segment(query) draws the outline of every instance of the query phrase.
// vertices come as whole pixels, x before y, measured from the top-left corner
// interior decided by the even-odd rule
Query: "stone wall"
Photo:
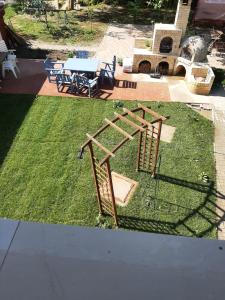
[[[192,70],[192,75],[193,75],[197,77],[202,77],[206,78],[206,77],[208,73],[208,69],[199,67],[193,67]]]
[[[210,93],[215,77],[215,76],[211,68],[202,66],[203,67],[194,67],[191,69],[191,73],[188,77],[186,82],[188,87],[191,92],[196,94],[207,95]],[[205,78],[205,81],[201,82],[196,81],[196,77],[201,77]]]
[[[209,84],[205,83],[201,82],[203,83],[192,82],[188,82],[186,83],[188,87],[188,88],[192,93],[202,95],[209,95],[210,92],[212,87],[213,82]]]

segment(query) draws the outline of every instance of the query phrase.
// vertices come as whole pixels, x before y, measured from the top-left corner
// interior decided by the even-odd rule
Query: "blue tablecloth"
[[[92,73],[96,73],[98,69],[99,63],[100,62],[96,59],[82,59],[74,58],[70,58],[65,62],[63,70],[66,70],[83,72]]]

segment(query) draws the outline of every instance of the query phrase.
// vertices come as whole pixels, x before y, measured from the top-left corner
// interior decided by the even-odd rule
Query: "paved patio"
[[[133,50],[134,46],[135,38],[141,37],[150,38],[153,33],[153,25],[145,25],[123,24],[111,24],[108,28],[106,32],[102,41],[99,46],[96,50],[96,57],[107,60],[112,59],[113,55],[115,55],[122,58],[127,57],[133,57]]]
[[[21,71],[18,78],[14,78],[11,72],[6,74],[6,78],[2,81],[0,93],[33,94],[51,96],[61,96],[76,97],[68,93],[64,92],[58,92],[55,83],[49,83],[43,67],[43,60],[35,60],[19,59],[18,65]],[[128,100],[169,101],[170,99],[168,84],[165,81],[164,83],[152,81],[149,82],[145,80],[141,81],[134,80],[130,74],[124,74],[121,67],[117,67],[115,87],[111,88],[110,86],[105,86],[98,91],[95,97],[102,99]]]

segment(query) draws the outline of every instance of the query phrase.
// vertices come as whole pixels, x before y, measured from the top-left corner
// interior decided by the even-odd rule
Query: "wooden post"
[[[159,123],[158,132],[156,144],[155,155],[153,170],[152,176],[155,177],[156,173],[156,167],[158,158],[159,146],[161,134],[162,124],[162,120],[159,120]]]
[[[154,126],[152,126],[151,131],[151,137],[149,139],[149,158],[148,167],[150,170],[151,172],[151,159],[154,141]]]
[[[92,164],[93,171],[95,184],[96,186],[97,197],[99,209],[100,214],[103,214],[103,208],[102,210],[101,199],[100,190],[99,188],[97,174],[95,164],[93,148],[92,143],[91,141],[88,145],[89,146],[89,150]]]
[[[137,163],[137,165],[136,170],[138,171],[140,170],[140,166],[141,150],[143,136],[143,132],[141,130],[139,136],[138,148]],[[146,111],[142,110],[142,117],[144,120],[145,116],[145,112]]]
[[[115,201],[115,197],[113,187],[111,172],[110,167],[109,159],[107,159],[106,162],[106,166],[109,182],[110,191],[112,203],[114,215],[115,225],[118,226],[118,220],[116,206]]]

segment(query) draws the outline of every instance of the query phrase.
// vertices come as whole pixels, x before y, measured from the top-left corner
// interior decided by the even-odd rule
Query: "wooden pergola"
[[[106,214],[113,217],[116,225],[118,226],[118,221],[112,177],[110,165],[110,158],[115,157],[115,153],[127,142],[134,139],[134,136],[139,135],[137,159],[137,171],[143,170],[149,172],[154,177],[156,174],[156,167],[158,158],[160,138],[161,136],[162,123],[168,118],[158,114],[158,113],[139,103],[137,108],[130,110],[123,108],[124,113],[120,114],[115,112],[115,118],[111,120],[105,119],[105,124],[93,135],[87,134],[88,139],[81,147],[78,157],[81,159],[85,148],[88,147],[89,149],[95,183],[99,209],[100,214]],[[107,148],[96,139],[103,132],[110,127],[119,133],[125,137],[111,150]],[[103,159],[99,160],[94,152],[93,145],[94,145],[105,153]],[[116,124],[119,120],[133,129],[132,133],[127,132]],[[154,118],[152,122],[145,119],[146,114],[150,115]]]

